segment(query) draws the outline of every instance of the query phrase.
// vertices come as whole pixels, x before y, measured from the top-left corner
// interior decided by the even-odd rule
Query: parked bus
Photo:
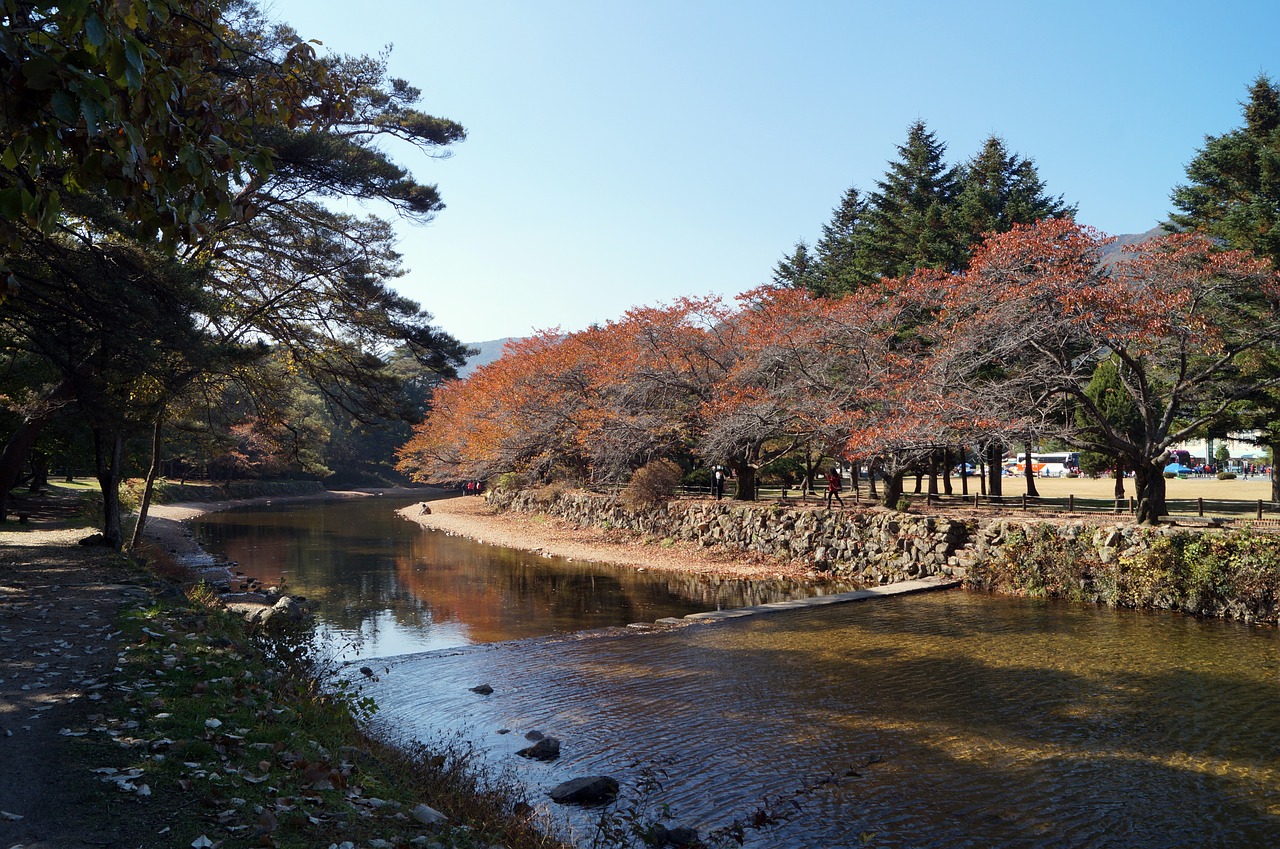
[[[1070,472],[1079,472],[1079,452],[1060,452],[1038,453],[1032,452],[1031,456],[1032,472],[1038,477],[1061,477]],[[1019,475],[1025,474],[1025,452],[1004,457],[1003,466],[1006,474]]]

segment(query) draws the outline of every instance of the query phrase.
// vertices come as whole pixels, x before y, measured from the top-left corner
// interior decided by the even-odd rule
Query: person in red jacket
[[[840,494],[842,486],[841,477],[838,467],[833,467],[826,475],[827,486],[826,503],[827,508],[831,509],[833,497],[843,508],[843,502]]]

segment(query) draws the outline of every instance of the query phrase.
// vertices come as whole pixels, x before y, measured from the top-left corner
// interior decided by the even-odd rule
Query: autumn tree
[[[1062,220],[1050,220],[992,237],[980,248],[967,275],[950,289],[946,310],[952,362],[962,367],[967,382],[984,388],[993,404],[1003,406],[1006,418],[1035,416],[1026,399],[1044,398],[1040,411],[1046,424],[1057,423],[1069,440],[1086,437],[1135,470],[1140,522],[1156,522],[1165,514],[1163,469],[1171,446],[1199,433],[1226,414],[1236,402],[1276,381],[1243,368],[1250,357],[1280,339],[1280,313],[1276,313],[1277,281],[1268,264],[1238,252],[1220,252],[1204,237],[1177,234],[1136,246],[1133,256],[1107,271],[1097,263],[1104,239],[1094,231]],[[1121,427],[1088,390],[1100,358],[1115,356],[1123,385],[1142,423],[1133,432]],[[1078,432],[1065,412],[1078,411],[1087,433]]]

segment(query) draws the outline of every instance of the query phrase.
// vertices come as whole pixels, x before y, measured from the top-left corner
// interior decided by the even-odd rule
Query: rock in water
[[[541,761],[552,761],[558,758],[560,754],[560,741],[554,737],[544,737],[531,746],[519,750],[515,753],[520,756]]]
[[[488,695],[493,693],[494,691],[492,687],[486,683],[469,689],[471,691],[483,695]]]
[[[619,784],[616,779],[608,776],[587,776],[564,782],[551,789],[548,794],[552,800],[561,804],[581,804],[586,805],[607,803],[613,801],[618,794]]]

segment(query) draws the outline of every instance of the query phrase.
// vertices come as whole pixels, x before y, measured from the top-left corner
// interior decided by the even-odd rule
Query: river
[[[368,501],[210,517],[200,533],[255,575],[278,566],[289,585],[319,599],[338,632],[373,639],[378,679],[372,690],[388,726],[423,739],[464,739],[496,769],[509,770],[537,792],[573,776],[607,773],[622,781],[624,804],[669,805],[674,821],[709,832],[736,822],[762,824],[743,832],[751,847],[1156,847],[1272,847],[1280,833],[1280,641],[1275,630],[1185,617],[951,591],[647,632],[597,629],[727,603],[721,589],[707,586],[680,602],[593,567],[485,547],[406,524],[374,532],[364,517],[395,505]],[[513,756],[533,729],[561,739],[562,758],[548,765]],[[580,845],[589,846],[593,815],[548,806],[546,810]],[[564,604],[557,604],[562,587],[605,584],[608,592]],[[210,528],[226,523],[253,529],[220,546]],[[429,600],[439,586],[470,587],[443,608]],[[365,589],[389,601],[371,621]],[[746,602],[782,592],[775,587],[742,591]],[[470,691],[481,682],[494,688],[490,696]],[[619,603],[611,621],[599,608]]]

